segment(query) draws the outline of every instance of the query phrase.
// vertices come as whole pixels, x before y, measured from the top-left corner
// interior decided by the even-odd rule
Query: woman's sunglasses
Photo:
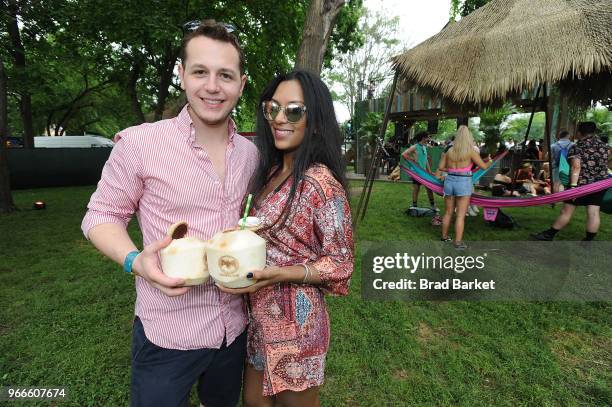
[[[185,32],[192,32],[199,28],[202,23],[200,20],[195,20],[187,22],[183,26],[183,28]],[[228,33],[232,33],[236,31],[236,27],[234,25],[226,23],[220,22],[218,24],[224,27]]]
[[[300,103],[294,102],[290,103],[285,106],[281,106],[276,102],[272,100],[262,102],[262,109],[264,116],[266,120],[271,121],[275,120],[278,115],[283,110],[288,123],[296,123],[302,119],[306,111],[306,106]]]

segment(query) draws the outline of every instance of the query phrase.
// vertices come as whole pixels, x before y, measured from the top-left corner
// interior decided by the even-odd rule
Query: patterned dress
[[[248,363],[256,369],[264,371],[263,396],[270,396],[286,390],[299,391],[323,384],[325,359],[329,344],[330,327],[324,294],[344,295],[348,293],[350,279],[353,269],[353,242],[350,209],[345,192],[326,166],[315,165],[306,172],[303,180],[298,184],[294,200],[284,227],[267,228],[278,219],[288,198],[291,186],[291,178],[252,208],[251,214],[260,218],[264,227],[259,233],[267,242],[267,264],[277,266],[290,266],[307,262],[318,270],[322,281],[321,285],[283,283],[265,287],[249,295],[251,312],[248,333]]]

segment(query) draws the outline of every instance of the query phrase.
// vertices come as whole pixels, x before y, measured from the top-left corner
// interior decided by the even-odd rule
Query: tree
[[[316,74],[320,74],[323,64],[328,42],[334,26],[336,18],[341,9],[345,5],[345,0],[311,0],[307,11],[305,20],[302,31],[302,37],[299,49],[296,58],[295,68],[308,70]]]
[[[501,140],[501,125],[508,116],[514,112],[513,106],[509,104],[506,104],[498,108],[486,108],[479,114],[480,120],[479,129],[485,134],[485,147],[490,152],[496,151],[497,145]]]
[[[363,37],[363,45],[354,51],[340,54],[330,70],[324,74],[335,85],[343,90],[334,94],[335,98],[343,102],[349,111],[351,117],[354,117],[354,105],[356,101],[360,100],[363,89],[371,83],[380,89],[386,87],[392,74],[392,67],[389,61],[392,56],[401,52],[401,47],[399,41],[393,37],[399,26],[399,17],[388,18],[381,13],[364,9],[358,24],[358,31]]]
[[[2,33],[0,37],[0,54],[6,76],[7,114],[3,136],[23,134],[26,145],[33,145],[32,136],[45,133],[58,135],[91,132],[111,136],[121,129],[147,120],[158,120],[164,113],[173,115],[184,105],[184,98],[174,71],[177,63],[185,22],[209,18],[233,24],[245,51],[248,84],[233,117],[240,126],[252,126],[259,92],[277,73],[290,70],[294,64],[302,33],[295,29],[304,25],[307,0],[299,0],[271,5],[268,0],[244,0],[229,2],[218,0],[142,0],[138,1],[106,0],[102,8],[98,0],[44,0],[0,0]],[[334,52],[345,52],[358,44],[355,16],[361,6],[361,0],[349,0],[347,6],[340,8],[334,21],[338,23],[326,40],[324,61],[329,61]]]
[[[511,140],[515,142],[523,142],[528,125],[530,113],[523,113],[510,116],[501,126],[501,137],[505,140]],[[545,112],[536,112],[534,116],[529,134],[529,139],[536,140],[544,139],[545,116]]]
[[[2,0],[2,13],[8,17],[6,25],[10,40],[10,46],[9,50],[20,78],[27,79],[27,71],[26,54],[18,25],[18,18],[20,11],[17,1],[13,0]],[[24,148],[33,148],[32,108],[30,91],[26,85],[21,89],[20,100],[20,112],[23,125],[23,136]]]
[[[584,116],[584,120],[592,121],[596,123],[599,135],[605,135],[609,137],[612,135],[612,112],[605,107],[595,107],[586,111]]]
[[[357,134],[366,145],[369,152],[369,154],[373,153],[376,147],[380,130],[382,126],[384,117],[383,113],[372,112],[368,112],[361,126],[357,131]],[[383,141],[385,141],[394,135],[394,126],[387,126]]]
[[[467,16],[467,15],[491,1],[492,0],[451,0],[451,8],[450,13],[452,19],[456,19],[458,15],[462,17]]]
[[[7,122],[8,117],[7,112],[7,82],[4,70],[4,64],[2,59],[0,59],[0,213],[5,213],[10,212],[14,209],[14,205],[10,185],[9,171],[8,166],[6,150]]]

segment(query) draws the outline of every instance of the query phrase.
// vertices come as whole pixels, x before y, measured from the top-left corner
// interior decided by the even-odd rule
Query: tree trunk
[[[15,209],[10,186],[9,170],[8,166],[6,150],[6,142],[8,134],[7,93],[7,79],[4,70],[4,63],[0,58],[0,213],[8,213]]]
[[[8,8],[10,19],[8,25],[8,31],[12,46],[10,51],[22,82],[26,84],[24,89],[21,90],[20,111],[23,124],[23,138],[24,148],[34,148],[31,98],[29,90],[27,88],[29,81],[27,80],[25,50],[21,38],[19,30],[17,17],[18,13],[18,4],[13,0],[8,1]]]
[[[330,36],[337,16],[346,0],[311,0],[306,16],[302,34],[302,38],[299,50],[296,59],[295,68],[307,70],[317,74],[320,74],[328,41]]]
[[[137,82],[140,76],[141,72],[142,63],[141,59],[139,55],[135,55],[132,65],[132,69],[130,73],[127,90],[128,95],[130,99],[132,112],[136,118],[136,125],[144,123],[146,121],[145,116],[142,110],[142,107],[138,98],[137,87]]]
[[[163,117],[163,113],[165,108],[166,100],[169,94],[169,89],[171,82],[174,68],[178,55],[177,51],[173,47],[171,43],[166,45],[163,58],[163,64],[160,70],[160,80],[157,99],[157,102],[155,110],[155,121],[161,120]]]

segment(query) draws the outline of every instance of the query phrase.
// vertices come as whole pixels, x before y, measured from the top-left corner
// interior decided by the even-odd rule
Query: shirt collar
[[[193,122],[188,110],[189,104],[187,103],[182,109],[176,118],[177,122],[181,135],[182,135],[188,138],[193,142],[195,139],[195,133],[192,129]],[[230,116],[228,123],[228,143],[234,143],[234,138],[237,133],[237,128],[235,123]]]

